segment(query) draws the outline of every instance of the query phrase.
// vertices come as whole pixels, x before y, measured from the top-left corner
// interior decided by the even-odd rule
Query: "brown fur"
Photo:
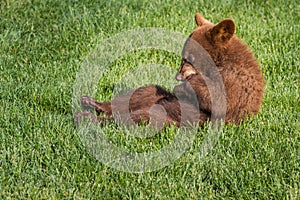
[[[205,122],[210,120],[212,116],[212,102],[217,104],[215,113],[218,119],[218,111],[224,109],[222,104],[212,100],[212,95],[208,89],[208,85],[214,85],[212,75],[209,75],[206,69],[198,69],[194,66],[187,59],[183,57],[182,64],[176,76],[177,80],[183,81],[183,83],[175,87],[172,94],[159,86],[145,86],[116,97],[110,102],[96,102],[93,98],[84,96],[81,100],[83,107],[95,109],[99,113],[104,113],[105,117],[95,116],[87,112],[77,114],[76,118],[78,121],[81,116],[87,117],[91,117],[93,121],[103,123],[118,119],[123,123],[135,123],[140,124],[146,122],[160,126],[173,123],[179,126],[187,122],[197,123],[201,125]],[[264,89],[264,80],[258,63],[251,52],[248,47],[235,36],[235,25],[232,20],[226,19],[215,25],[204,19],[200,14],[196,14],[195,19],[198,26],[189,37],[198,42],[207,51],[214,62],[223,81],[225,92],[217,89],[213,90],[217,97],[226,97],[226,113],[225,122],[231,122],[239,124],[246,116],[257,114],[260,110]],[[193,97],[192,89],[195,91],[197,97]]]

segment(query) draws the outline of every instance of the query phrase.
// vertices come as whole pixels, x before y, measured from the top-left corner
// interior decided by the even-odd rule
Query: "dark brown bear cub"
[[[116,97],[110,102],[97,102],[93,98],[85,96],[81,97],[81,103],[84,108],[95,109],[97,113],[104,115],[95,116],[91,113],[87,112],[79,113],[75,116],[78,121],[80,117],[89,118],[94,122],[103,124],[103,123],[115,120],[119,120],[123,123],[149,123],[161,126],[164,124],[175,124],[178,126],[188,123],[196,123],[201,125],[207,121],[219,119],[228,122],[239,124],[244,118],[258,113],[260,109],[262,101],[264,89],[264,81],[261,70],[258,63],[251,52],[248,47],[235,36],[235,23],[230,19],[226,19],[215,25],[203,18],[200,14],[196,14],[195,18],[197,27],[189,37],[184,47],[182,55],[182,63],[176,75],[176,79],[183,82],[174,88],[172,93],[167,91],[159,86],[145,86]],[[203,54],[197,48],[193,48],[193,41],[207,53],[207,56],[202,58]]]

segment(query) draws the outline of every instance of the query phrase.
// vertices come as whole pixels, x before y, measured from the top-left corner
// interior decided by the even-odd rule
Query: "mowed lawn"
[[[74,1],[54,0],[5,0],[0,2],[0,199],[224,199],[300,199],[300,145],[299,54],[300,36],[299,32],[300,12],[299,1],[190,1],[160,0],[90,1],[78,0]],[[215,24],[224,18],[233,18],[237,27],[236,34],[246,42],[254,52],[261,65],[266,82],[266,89],[262,109],[259,115],[244,122],[239,126],[229,125],[224,128],[214,149],[205,157],[199,160],[194,157],[200,151],[205,131],[199,128],[199,132],[190,148],[173,163],[158,170],[139,174],[119,171],[102,163],[89,153],[82,143],[74,126],[72,103],[74,82],[84,60],[97,45],[116,34],[129,30],[146,27],[159,27],[188,36],[195,27],[194,16],[198,11]],[[133,52],[110,64],[111,70],[119,73],[110,73],[99,81],[98,96],[102,100],[110,99],[115,85],[125,72],[132,70],[144,60],[149,60],[169,65],[175,73],[169,79],[174,79],[176,71],[180,63],[180,57],[154,50],[146,50],[141,52]],[[117,145],[128,145],[129,150],[144,151],[159,148],[172,141],[172,133],[158,135],[152,138],[135,140],[125,135],[113,135],[113,126],[109,138]],[[151,142],[157,146],[147,148]]]

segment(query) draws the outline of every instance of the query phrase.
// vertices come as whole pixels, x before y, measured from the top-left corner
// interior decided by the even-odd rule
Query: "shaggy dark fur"
[[[81,97],[81,103],[84,108],[95,109],[99,115],[101,113],[105,115],[95,116],[90,112],[79,113],[75,116],[77,121],[82,117],[91,119],[96,123],[104,123],[108,121],[116,120],[125,123],[136,123],[138,124],[152,122],[150,123],[160,126],[164,124],[175,124],[179,126],[187,122],[192,123],[197,123],[201,125],[205,122],[211,120],[213,114],[215,119],[222,119],[226,122],[230,122],[238,124],[247,116],[257,114],[260,109],[262,101],[264,89],[264,81],[261,70],[258,63],[251,52],[248,47],[235,36],[235,23],[230,19],[226,19],[215,25],[203,18],[200,14],[196,14],[195,18],[198,26],[192,33],[189,38],[200,44],[208,53],[215,64],[216,68],[215,72],[205,68],[206,64],[203,68],[197,68],[191,59],[183,54],[183,58],[182,63],[176,77],[177,80],[183,81],[183,83],[175,87],[172,94],[159,86],[145,86],[116,97],[110,102],[96,102],[93,98],[85,96]],[[217,85],[214,76],[217,71],[224,84],[223,92]],[[222,98],[226,100],[225,105],[221,103]],[[207,86],[212,87],[210,91]]]

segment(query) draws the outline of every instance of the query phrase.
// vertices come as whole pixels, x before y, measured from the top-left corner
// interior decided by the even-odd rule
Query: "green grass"
[[[147,198],[160,199],[176,198],[181,199],[300,199],[299,183],[300,171],[300,133],[299,66],[299,20],[300,9],[298,1],[197,1],[193,2],[169,0],[164,1],[150,0],[103,1],[5,0],[0,2],[0,168],[0,199],[59,199],[63,198],[90,199],[143,199]],[[216,22],[224,18],[233,18],[237,25],[237,33],[253,50],[262,67],[267,84],[262,111],[257,117],[245,121],[240,127],[234,126],[225,127],[216,146],[210,154],[199,161],[193,155],[200,151],[204,130],[200,130],[192,146],[174,163],[159,170],[147,173],[137,174],[122,172],[102,164],[85,149],[74,127],[72,105],[73,85],[82,63],[88,54],[100,43],[120,32],[141,27],[161,27],[187,35],[196,27],[193,18],[196,12],[202,13],[207,19]],[[110,67],[119,73],[112,73],[99,82],[98,98],[109,99],[119,78],[144,59],[170,65],[175,72],[181,58],[171,55],[149,50],[130,54],[113,63]],[[153,146],[147,147],[149,141],[128,138],[122,134],[114,137],[112,128],[109,136],[113,142],[141,151],[160,147],[173,138],[172,131],[167,135],[153,138]]]

